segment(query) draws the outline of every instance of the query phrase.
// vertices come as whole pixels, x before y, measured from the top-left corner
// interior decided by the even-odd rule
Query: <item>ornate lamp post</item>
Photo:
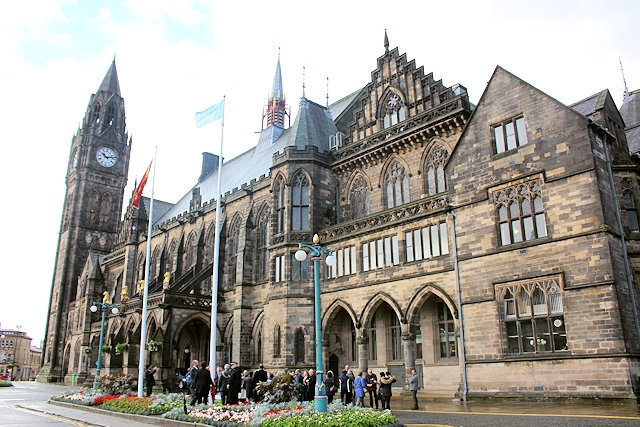
[[[96,302],[90,307],[90,311],[94,313],[98,311],[98,307],[100,307],[102,313],[101,320],[101,325],[99,345],[98,358],[96,364],[96,373],[94,379],[93,386],[93,390],[96,390],[98,385],[98,378],[100,374],[102,354],[103,343],[104,339],[104,330],[107,310],[111,307],[111,311],[114,315],[119,313],[119,309],[113,304],[109,303],[109,299],[105,297],[106,302]]]
[[[326,391],[324,386],[323,371],[322,344],[321,309],[320,298],[320,268],[319,264],[323,252],[329,253],[324,262],[333,267],[336,263],[336,259],[331,249],[321,247],[319,243],[319,238],[316,233],[313,238],[313,245],[299,243],[299,249],[295,254],[295,258],[300,262],[304,261],[307,257],[307,252],[303,249],[307,249],[311,255],[311,259],[314,263],[314,279],[315,301],[315,319],[316,363],[316,387],[314,399],[316,412],[327,412]]]

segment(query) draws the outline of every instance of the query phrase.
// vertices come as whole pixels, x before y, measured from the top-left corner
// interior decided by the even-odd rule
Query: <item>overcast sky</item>
[[[143,174],[157,145],[158,153],[155,198],[174,203],[198,180],[202,151],[219,152],[220,124],[196,129],[193,115],[226,97],[223,157],[230,158],[254,146],[261,127],[261,114],[271,88],[280,48],[284,92],[294,118],[303,85],[303,66],[306,98],[325,105],[328,85],[329,102],[334,102],[365,85],[384,50],[383,39],[386,28],[391,44],[448,86],[458,82],[468,88],[471,101],[476,104],[497,64],[567,105],[608,88],[619,107],[624,89],[619,57],[623,65],[629,90],[640,89],[640,1],[378,1],[291,1],[119,0],[26,0],[0,3],[0,139],[5,157],[0,173],[4,206],[0,211],[3,241],[2,276],[0,283],[0,321],[2,328],[22,327],[37,344],[43,339],[64,193],[70,143],[83,118],[91,94],[96,92],[115,55],[129,134],[134,138],[126,198],[130,197],[134,180]],[[150,196],[150,182],[144,195]]]

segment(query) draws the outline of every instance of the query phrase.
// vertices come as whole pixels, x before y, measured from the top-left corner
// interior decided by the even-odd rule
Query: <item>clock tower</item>
[[[90,306],[101,293],[102,289],[86,289],[79,285],[79,278],[90,254],[105,255],[113,249],[121,219],[124,190],[127,181],[131,144],[126,130],[124,101],[121,95],[115,62],[115,58],[97,92],[91,96],[81,127],[72,139],[66,179],[66,190],[54,270],[43,354],[43,366],[38,377],[38,381],[61,381],[66,374],[69,357],[73,357],[65,340],[72,332],[74,326],[68,317],[70,310],[81,305]]]

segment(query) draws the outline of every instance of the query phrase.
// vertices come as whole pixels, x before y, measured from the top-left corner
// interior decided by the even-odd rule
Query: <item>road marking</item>
[[[34,415],[47,418],[68,424],[81,427],[102,427],[94,424],[89,424],[79,421],[68,418],[61,415],[43,412],[33,409],[21,407],[16,404],[12,404],[7,406],[8,408],[28,413]]]
[[[482,412],[462,411],[447,411],[425,410],[416,411],[408,410],[397,410],[398,412],[417,413],[449,414],[458,415],[466,415],[464,414],[474,415],[509,416],[534,417],[554,417],[577,418],[586,418],[609,419],[639,420],[640,417],[634,416],[610,415],[579,414],[557,414],[553,413],[541,414],[509,413]],[[424,424],[416,424],[420,426]],[[408,426],[412,424],[407,424]]]

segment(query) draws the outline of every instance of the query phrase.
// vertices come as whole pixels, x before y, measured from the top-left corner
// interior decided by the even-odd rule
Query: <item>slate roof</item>
[[[329,151],[329,135],[335,135],[338,131],[327,108],[302,97],[296,118],[292,126],[287,129],[278,128],[271,125],[262,131],[257,144],[252,148],[234,158],[223,163],[222,180],[221,190],[222,194],[247,184],[252,180],[258,180],[269,175],[274,153],[283,153],[285,147],[293,146],[303,149],[307,146],[312,145],[316,146],[320,152]],[[160,216],[157,210],[154,216],[159,219],[153,223],[158,224],[189,211],[193,190],[199,188],[203,203],[213,201],[216,197],[218,178],[217,166],[215,171],[196,184],[174,205]]]
[[[620,108],[620,113],[625,123],[625,130],[630,153],[632,154],[636,154],[640,152],[640,90],[637,90],[630,93]]]
[[[353,101],[361,92],[363,88],[361,88],[337,101],[329,106],[329,109],[331,116],[334,120],[339,120],[340,116],[349,106]]]
[[[585,116],[589,117],[597,111],[603,108],[607,93],[607,89],[602,91],[582,100],[575,103],[569,106],[571,108],[584,115]]]

